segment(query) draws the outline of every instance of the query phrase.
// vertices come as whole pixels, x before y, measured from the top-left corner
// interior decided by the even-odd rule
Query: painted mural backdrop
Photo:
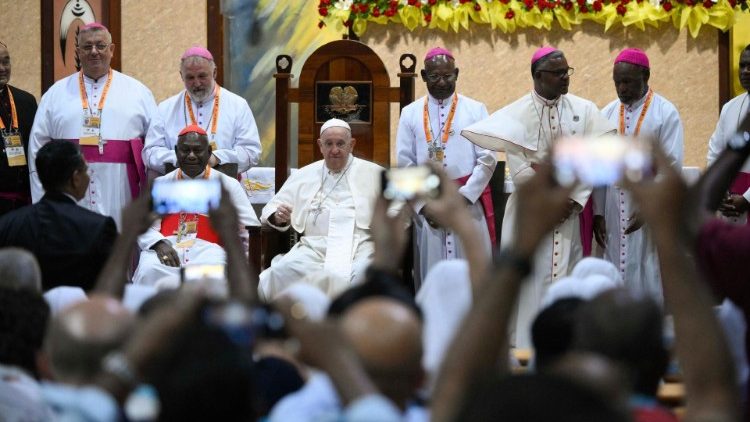
[[[280,54],[289,54],[294,60],[292,73],[296,76],[291,85],[296,86],[302,65],[314,50],[326,43],[341,38],[336,32],[326,28],[318,29],[317,2],[302,0],[224,0],[222,4],[222,12],[225,18],[225,35],[227,56],[225,70],[225,84],[227,88],[247,99],[255,116],[260,133],[263,150],[261,161],[261,166],[273,166],[274,157],[275,103],[275,57]],[[296,163],[296,107],[292,107],[291,163]]]

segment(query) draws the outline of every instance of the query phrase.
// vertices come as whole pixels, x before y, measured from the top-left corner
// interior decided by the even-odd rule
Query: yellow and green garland
[[[364,34],[369,22],[380,24],[402,24],[411,31],[418,27],[436,28],[444,31],[466,29],[472,24],[487,24],[508,34],[524,27],[551,30],[553,21],[567,31],[586,20],[594,21],[604,26],[605,31],[617,23],[627,26],[634,26],[642,30],[648,25],[655,27],[670,20],[674,26],[681,30],[687,27],[692,37],[696,38],[701,28],[707,25],[726,31],[735,24],[735,13],[748,10],[748,0],[319,0],[318,11],[320,18],[319,26],[328,26],[345,35],[350,29],[358,36]]]

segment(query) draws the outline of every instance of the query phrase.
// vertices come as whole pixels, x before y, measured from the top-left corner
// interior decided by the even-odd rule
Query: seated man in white
[[[133,278],[133,283],[152,285],[164,278],[178,278],[181,266],[205,264],[225,264],[226,257],[217,235],[211,227],[208,217],[202,214],[180,212],[175,214],[168,214],[155,221],[149,230],[138,238],[138,243],[141,250],[139,264]],[[200,126],[190,125],[180,132],[175,149],[179,168],[174,171],[156,179],[157,182],[163,180],[220,179],[225,193],[229,195],[238,213],[240,225],[238,229],[243,242],[247,243],[247,231],[244,226],[259,226],[260,224],[242,187],[236,179],[225,175],[207,165],[211,155],[211,150],[206,132]]]
[[[281,231],[287,231],[291,227],[303,235],[299,242],[286,254],[261,273],[259,279],[259,293],[261,300],[270,301],[280,292],[293,283],[303,281],[315,285],[330,296],[334,296],[359,280],[372,257],[373,249],[370,232],[370,224],[375,201],[381,190],[381,174],[383,168],[373,163],[356,158],[351,154],[356,141],[351,136],[351,127],[340,119],[330,119],[322,125],[318,143],[324,159],[308,165],[293,173],[262,211],[261,221]]]

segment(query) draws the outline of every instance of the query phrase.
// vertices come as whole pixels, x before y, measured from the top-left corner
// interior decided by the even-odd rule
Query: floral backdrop
[[[725,31],[735,24],[735,13],[748,11],[748,0],[318,0],[319,27],[327,26],[342,34],[352,31],[358,36],[364,34],[369,23],[382,24],[400,24],[411,30],[421,26],[446,31],[468,30],[471,24],[490,25],[494,29],[507,33],[523,28],[551,29],[554,21],[562,28],[568,30],[586,20],[594,21],[604,26],[605,31],[617,24],[636,27],[642,30],[648,25],[656,27],[664,23],[671,23],[680,30],[687,28],[694,39],[702,27],[709,26]]]

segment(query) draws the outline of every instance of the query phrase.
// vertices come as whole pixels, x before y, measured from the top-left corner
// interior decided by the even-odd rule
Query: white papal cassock
[[[303,235],[298,243],[284,256],[274,260],[271,266],[261,273],[259,279],[259,295],[262,300],[269,301],[291,284],[298,282],[306,282],[314,285],[331,297],[336,295],[360,280],[374,252],[370,231],[370,226],[375,201],[380,193],[382,166],[351,156],[346,168],[338,173],[330,172],[322,160],[308,165],[293,173],[274,197],[263,209],[261,217],[262,222],[282,231],[292,228]],[[281,203],[292,206],[291,224],[282,227],[271,224],[268,220]]]
[[[726,147],[729,140],[736,132],[743,118],[750,110],[750,97],[747,92],[735,97],[723,106],[715,130],[710,139],[709,144],[707,158],[708,165],[711,165]],[[750,160],[746,160],[731,189],[733,193],[743,195],[746,200],[750,203]],[[736,218],[725,218],[729,221],[736,223],[742,224],[746,223],[748,218],[747,213]]]
[[[468,97],[455,93],[458,99],[448,139],[444,145],[443,169],[451,179],[468,178],[458,192],[471,202],[470,210],[472,220],[481,238],[475,240],[481,243],[489,255],[492,247],[484,211],[480,199],[482,193],[488,184],[496,166],[496,152],[476,146],[461,136],[461,131],[466,127],[489,116],[485,105]],[[429,95],[417,100],[405,107],[401,113],[397,136],[397,166],[404,167],[424,164],[431,161],[429,154],[424,124],[424,102],[428,100],[429,122],[433,139],[440,141],[450,113],[453,96],[441,101]],[[413,220],[414,226],[415,253],[414,279],[417,290],[431,267],[441,260],[465,258],[462,245],[453,231],[431,227],[419,212],[423,204],[418,204]]]
[[[53,139],[77,140],[81,137],[84,115],[79,84],[79,72],[56,82],[42,97],[31,132],[29,144],[29,164],[32,198],[34,202],[40,200],[44,193],[36,171],[35,162],[37,151],[45,144]],[[104,147],[106,156],[113,147],[128,148],[122,142],[137,138],[144,139],[150,126],[160,120],[154,98],[150,90],[132,77],[113,71],[113,79],[104,104],[101,117],[101,137],[109,142]],[[90,186],[79,205],[96,212],[110,216],[120,225],[122,208],[133,198],[132,166],[123,163],[103,162],[91,162],[98,158],[97,147],[82,147],[89,163]],[[96,80],[84,76],[84,83],[90,109],[97,110],[107,79],[106,75]],[[139,146],[132,143],[133,151],[143,172]]]
[[[615,127],[602,116],[594,103],[571,94],[563,95],[553,101],[547,100],[532,92],[496,112],[487,119],[470,127],[471,132],[490,134],[494,131],[502,132],[497,136],[505,152],[511,176],[515,186],[519,186],[531,178],[535,173],[533,166],[546,160],[550,154],[553,140],[560,136],[571,135],[600,135],[614,131]],[[582,258],[582,247],[578,214],[574,214],[555,228],[549,236],[543,239],[535,256],[531,278],[522,286],[515,329],[515,346],[526,348],[531,346],[529,331],[531,323],[539,310],[544,293],[553,282],[569,274],[576,262]],[[523,227],[515,228],[517,199],[516,193],[512,193],[507,201],[503,224],[501,246],[512,244],[516,232],[523,236]],[[577,185],[570,197],[583,208],[592,191],[591,186]],[[518,122],[526,129],[520,133],[507,125]]]
[[[604,257],[618,268],[627,288],[639,293],[647,294],[659,303],[663,301],[658,257],[649,227],[643,226],[638,230],[626,235],[625,230],[630,224],[629,217],[638,210],[628,191],[617,185],[604,188],[596,188],[594,194],[594,214],[605,216],[607,235]],[[683,156],[683,128],[679,114],[674,105],[660,95],[653,93],[639,130],[639,138],[657,140],[677,171],[681,171]],[[623,109],[623,127],[627,136],[635,136],[636,128],[648,96],[648,94],[630,106],[625,105]],[[616,127],[620,128],[620,111],[622,103],[618,99],[610,103],[602,110],[602,114]]]
[[[212,153],[223,163],[237,163],[240,174],[257,164],[261,151],[260,140],[253,113],[245,99],[217,85],[219,92],[218,119],[214,112],[214,98],[213,94],[202,102],[191,101],[195,123],[205,129],[211,142],[215,142],[216,148]],[[185,102],[186,89],[160,103],[158,109],[164,123],[152,127],[147,136],[143,153],[143,160],[150,169],[160,173],[164,173],[164,163],[168,162],[176,166],[176,156],[174,150],[179,132],[185,127],[193,123]],[[216,119],[216,134],[212,133],[214,119]]]
[[[226,264],[226,255],[223,248],[218,244],[197,237],[192,244],[181,246],[178,241],[176,233],[163,233],[162,219],[157,219],[147,231],[138,238],[138,245],[141,250],[139,264],[133,278],[135,284],[153,285],[161,279],[167,277],[178,277],[180,273],[180,268],[167,266],[161,263],[156,251],[149,249],[162,239],[168,241],[177,252],[182,266],[189,265],[199,265]],[[247,250],[248,236],[246,226],[259,226],[260,223],[251,205],[243,188],[237,180],[214,170],[209,170],[208,179],[220,179],[225,190],[230,196],[231,200],[237,211],[239,223],[238,232],[243,244]],[[179,169],[155,179],[159,180],[172,181],[177,180]],[[198,221],[198,225],[208,223],[208,219]],[[205,171],[195,178],[198,179],[205,177]],[[184,172],[181,177],[188,179]],[[198,227],[199,234],[202,229]]]

